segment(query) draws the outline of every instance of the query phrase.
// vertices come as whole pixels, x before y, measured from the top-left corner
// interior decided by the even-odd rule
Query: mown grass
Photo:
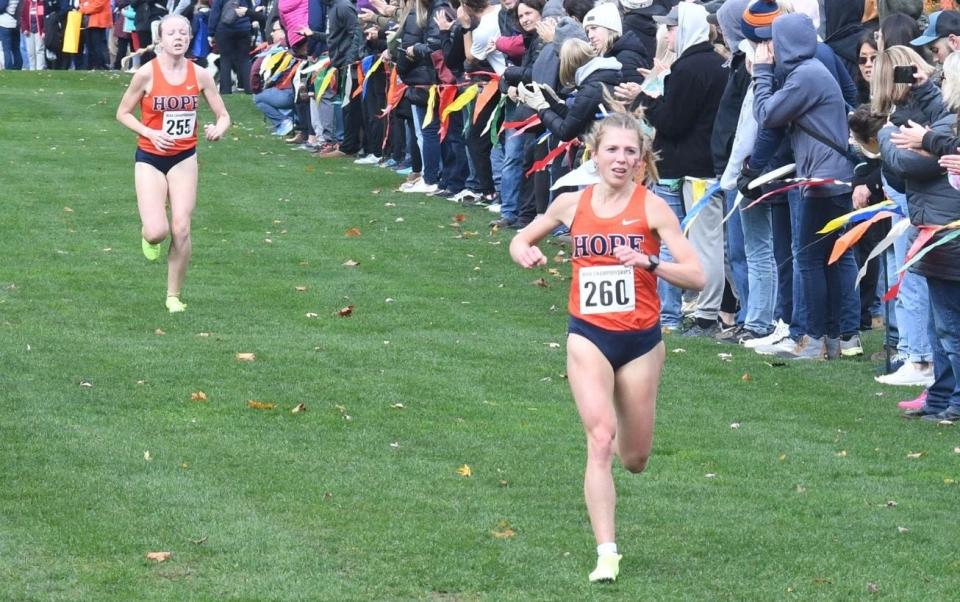
[[[201,192],[194,220],[194,259],[183,294],[189,311],[171,317],[163,308],[165,266],[143,261],[132,181],[133,136],[112,119],[127,77],[106,74],[1,72],[0,185],[4,202],[0,280],[0,599],[19,600],[698,600],[841,599],[952,600],[960,574],[954,517],[960,471],[957,429],[901,421],[893,405],[901,392],[875,385],[868,360],[774,366],[742,350],[673,337],[662,383],[654,454],[648,471],[637,478],[617,469],[620,546],[626,556],[619,583],[601,588],[586,584],[595,552],[581,496],[583,438],[564,378],[563,338],[567,266],[554,262],[561,275],[521,271],[507,260],[508,233],[487,233],[488,213],[393,190],[400,178],[384,170],[310,158],[267,136],[247,96],[227,98],[235,125],[228,140],[200,144]],[[158,564],[144,559],[150,551],[171,551],[171,560]],[[250,410],[248,400],[275,403],[274,410]],[[236,353],[256,353],[254,362],[237,362]],[[456,474],[467,463],[474,476]],[[351,318],[336,314],[352,304]],[[302,401],[309,411],[290,413]]]

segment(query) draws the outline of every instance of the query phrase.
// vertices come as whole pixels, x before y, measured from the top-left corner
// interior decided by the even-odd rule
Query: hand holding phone
[[[917,72],[917,65],[908,65],[906,66],[894,66],[893,81],[896,84],[915,84],[915,75]]]

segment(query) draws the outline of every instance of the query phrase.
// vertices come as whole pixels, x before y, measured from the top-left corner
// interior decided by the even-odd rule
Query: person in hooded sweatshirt
[[[717,176],[711,153],[711,140],[715,119],[728,77],[728,69],[723,58],[714,49],[710,41],[706,10],[702,6],[682,1],[665,16],[654,18],[667,26],[669,46],[677,55],[664,82],[663,95],[656,98],[642,94],[642,101],[647,107],[645,117],[656,130],[655,147],[660,156],[659,169],[660,180],[655,192],[671,206],[680,218],[700,199],[690,178],[712,180]],[[707,283],[700,295],[697,309],[694,315],[696,322],[685,334],[692,336],[714,336],[719,333],[719,314],[725,283],[723,226],[723,195],[718,192],[711,197],[690,227],[689,237],[704,267]],[[660,292],[662,302],[661,323],[667,330],[678,330],[681,324],[682,290],[661,281]],[[664,260],[670,261],[668,251]]]
[[[653,17],[666,15],[675,3],[670,0],[620,0],[620,4],[623,10],[622,22],[624,32],[630,31],[636,34],[644,48],[648,57],[656,56],[657,39],[656,39],[658,27]]]
[[[791,146],[794,152],[797,177],[830,179],[849,182],[853,175],[853,167],[845,152],[849,135],[845,103],[839,86],[822,63],[816,59],[817,33],[810,17],[800,14],[789,14],[777,18],[772,25],[772,43],[763,43],[757,47],[754,69],[754,111],[759,128],[789,127]],[[852,210],[851,192],[847,185],[831,184],[803,187],[796,238],[799,248],[797,263],[807,309],[805,331],[793,340],[793,348],[777,352],[779,356],[797,359],[821,359],[827,356],[828,347],[841,347],[841,341],[851,341],[858,336],[859,312],[857,308],[841,301],[853,291],[857,269],[851,250],[844,253],[836,263],[828,265],[828,260],[839,231],[825,236],[817,233],[827,222]]]
[[[824,31],[822,36],[826,42],[840,58],[850,77],[854,77],[858,68],[856,50],[857,43],[863,32],[862,20],[864,11],[864,3],[859,1],[841,0],[824,0],[820,13]]]

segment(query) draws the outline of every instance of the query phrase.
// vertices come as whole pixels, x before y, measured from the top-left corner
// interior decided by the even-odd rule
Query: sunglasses
[[[874,63],[876,59],[876,56],[861,56],[857,58],[860,65],[864,65]]]

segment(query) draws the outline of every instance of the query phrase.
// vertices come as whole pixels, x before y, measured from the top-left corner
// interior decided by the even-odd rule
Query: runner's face
[[[632,180],[640,166],[641,160],[641,153],[639,136],[636,131],[618,128],[609,128],[604,131],[600,139],[594,156],[597,167],[598,173],[606,184],[616,187],[621,186]]]
[[[172,19],[164,23],[161,35],[161,41],[164,51],[174,56],[182,56],[186,53],[190,40],[190,28],[185,19]]]

